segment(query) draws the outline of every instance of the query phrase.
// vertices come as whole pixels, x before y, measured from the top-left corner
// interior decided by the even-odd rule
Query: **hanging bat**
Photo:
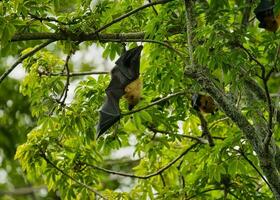
[[[139,102],[141,94],[141,90],[142,86],[141,82],[139,78],[140,72],[140,56],[143,46],[139,46],[123,53],[120,57],[116,62],[114,67],[111,72],[111,80],[108,87],[105,89],[106,95],[106,99],[99,112],[100,117],[98,126],[97,127],[97,138],[109,129],[115,123],[120,120],[121,112],[119,106],[119,100],[123,95],[128,102],[129,107],[129,111]]]
[[[255,14],[257,19],[260,21],[259,28],[263,28],[267,30],[272,32],[276,32],[279,26],[280,22],[280,15],[279,15],[275,17],[273,9],[274,9],[274,0],[261,0],[261,1],[257,7],[254,11]]]
[[[206,113],[210,113],[214,114],[214,113],[217,109],[216,105],[212,97],[207,95],[198,94],[194,94],[192,97],[192,105],[195,110],[200,111]]]

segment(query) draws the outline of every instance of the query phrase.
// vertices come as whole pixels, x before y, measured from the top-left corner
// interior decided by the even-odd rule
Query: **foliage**
[[[15,106],[11,109],[6,99],[1,100],[0,114],[1,142],[9,147],[2,146],[8,155],[13,155],[15,146],[20,143],[15,156],[31,183],[42,182],[47,185],[49,191],[58,192],[62,199],[234,199],[273,199],[273,194],[264,179],[260,158],[250,140],[222,105],[216,100],[220,110],[214,114],[200,114],[191,107],[191,96],[195,93],[210,93],[199,82],[185,75],[186,69],[191,66],[189,57],[193,56],[198,66],[202,66],[210,74],[208,78],[224,93],[230,103],[258,130],[264,119],[268,122],[272,114],[273,142],[279,143],[279,121],[275,118],[279,104],[279,32],[273,33],[259,29],[257,19],[249,20],[248,25],[242,24],[244,12],[249,12],[253,18],[253,10],[246,11],[248,4],[243,1],[226,0],[196,1],[192,8],[196,20],[192,21],[193,27],[193,55],[187,50],[190,46],[186,26],[185,2],[177,0],[164,1],[158,5],[150,6],[127,17],[121,16],[147,3],[143,0],[101,1],[77,0],[34,1],[5,0],[0,2],[0,19],[1,55],[5,60],[9,56],[26,55],[37,45],[43,43],[43,39],[52,39],[52,44],[20,61],[27,73],[20,85],[20,91],[25,97],[16,95],[8,90],[1,91],[0,96],[9,97]],[[75,66],[71,59],[75,53],[82,52],[94,44],[103,48],[103,58],[114,60],[122,53],[124,41],[128,49],[143,42],[144,48],[141,59],[141,78],[143,82],[143,100],[134,108],[135,112],[129,113],[126,103],[122,98],[120,104],[123,115],[119,123],[109,130],[104,137],[96,140],[96,126],[99,119],[98,111],[104,99],[104,91],[110,80],[109,74],[94,76],[70,76],[74,72],[82,73],[86,70],[97,70],[91,63],[87,63],[85,68]],[[275,112],[271,112],[266,100],[261,99],[256,93],[259,88],[264,94],[268,94]],[[118,158],[113,154],[125,149],[134,155]],[[35,123],[20,123],[31,112]],[[254,81],[257,89],[248,92],[248,80]],[[76,87],[74,97],[69,97],[69,84]],[[23,134],[9,140],[6,136],[19,131]],[[0,86],[7,85],[12,88],[11,80],[5,80]],[[136,111],[156,101],[155,105]],[[214,139],[214,145],[210,145],[210,138]],[[266,83],[263,74],[268,76]],[[29,132],[25,140],[24,133]],[[258,3],[252,3],[254,8]],[[203,119],[207,122],[205,127]]]

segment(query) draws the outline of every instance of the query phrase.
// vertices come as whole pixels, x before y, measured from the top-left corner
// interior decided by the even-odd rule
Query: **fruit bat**
[[[217,109],[216,105],[212,97],[207,95],[198,94],[194,94],[192,97],[192,105],[195,110],[200,111],[206,113],[210,113],[214,114],[214,113]]]
[[[274,0],[261,0],[259,4],[255,10],[254,11],[255,14],[257,19],[260,21],[259,27],[267,30],[272,32],[276,32],[279,26],[280,22],[280,15],[279,15],[275,17],[273,9],[274,9]]]
[[[119,106],[119,101],[122,96],[124,96],[128,102],[130,111],[137,103],[140,99],[141,91],[140,93],[141,86],[141,82],[139,78],[140,72],[140,56],[143,46],[139,46],[124,52],[116,62],[114,67],[111,72],[111,80],[108,86],[105,91],[106,97],[104,102],[99,112],[99,123],[97,127],[97,138],[110,128],[115,123],[120,120],[121,112]]]

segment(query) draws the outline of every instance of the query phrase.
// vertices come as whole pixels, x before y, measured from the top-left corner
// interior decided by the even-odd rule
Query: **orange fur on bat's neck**
[[[131,110],[132,110],[135,105],[139,102],[141,98],[142,84],[141,80],[138,78],[132,82],[125,87],[125,93],[124,97],[128,102],[128,109]]]
[[[263,19],[265,22],[266,26],[264,27],[267,31],[276,32],[278,30],[280,23],[280,15],[279,15],[275,17],[271,16],[268,16]]]
[[[208,113],[212,113],[213,115],[214,111],[216,111],[217,107],[216,109],[216,105],[212,97],[206,95],[202,95],[200,98],[200,104],[199,109],[203,112]]]

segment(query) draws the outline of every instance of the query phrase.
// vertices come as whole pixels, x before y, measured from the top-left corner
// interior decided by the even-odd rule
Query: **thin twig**
[[[110,74],[110,72],[108,71],[89,71],[85,72],[73,72],[69,73],[69,77],[83,76],[90,75],[95,75]],[[38,72],[42,75],[51,76],[67,76],[67,74],[65,73],[56,73],[42,72]]]
[[[97,34],[102,31],[116,23],[128,17],[133,14],[137,13],[137,12],[146,8],[152,6],[159,4],[163,4],[174,0],[158,0],[160,1],[151,2],[153,3],[146,4],[131,11],[113,20],[109,23],[96,30],[93,34]]]
[[[255,165],[245,154],[243,150],[239,150],[233,149],[236,151],[249,163],[255,170],[264,181],[268,186],[272,192],[273,192],[273,191],[269,183],[266,179],[262,174],[260,171]]]
[[[53,167],[62,174],[70,179],[76,183],[86,188],[90,191],[102,198],[106,200],[108,199],[106,198],[99,192],[93,188],[84,183],[81,182],[77,180],[73,177],[68,174],[58,167],[51,161],[46,157],[45,153],[42,153],[41,156],[43,159]]]
[[[249,20],[252,7],[253,0],[246,0],[246,5],[245,3],[246,7],[244,9],[242,18],[241,27],[240,26],[241,30],[246,29],[249,23]]]
[[[152,6],[153,11],[154,11],[156,16],[158,16],[158,13],[154,6]],[[152,1],[151,0],[147,0],[150,2],[148,3],[152,3]]]
[[[216,124],[221,122],[224,121],[228,120],[229,118],[230,117],[226,117],[219,119],[215,121],[209,126],[209,130],[213,128]]]
[[[166,188],[166,184],[163,176],[161,172],[160,174],[159,174],[164,188],[165,186]]]
[[[208,141],[202,138],[197,137],[183,134],[177,134],[169,132],[164,130],[160,130],[155,128],[151,126],[147,126],[148,129],[155,133],[160,133],[166,135],[170,135],[178,137],[182,137],[187,138],[192,140],[196,140],[198,142],[202,144],[207,144],[208,142]]]
[[[1,75],[0,80],[0,85],[2,81],[16,68],[18,64],[22,63],[22,61],[23,61],[27,58],[31,56],[40,50],[48,45],[53,42],[53,40],[49,40],[39,45],[29,52],[19,57],[17,61],[6,71]]]
[[[69,53],[67,56],[65,63],[66,75],[67,76],[65,86],[61,96],[59,100],[60,104],[63,106],[65,103],[66,97],[67,99],[67,94],[69,89],[70,79],[69,72],[70,74],[69,69],[69,61],[72,53]]]
[[[150,104],[141,108],[131,111],[121,114],[121,117],[128,115],[130,115],[134,113],[139,112],[146,109],[158,104],[167,100],[176,96],[182,95],[186,93],[185,91],[179,91],[181,92],[174,93],[167,96],[163,98],[153,102]]]
[[[155,40],[149,39],[140,38],[138,39],[129,38],[127,39],[121,36],[121,35],[120,33],[120,38],[112,39],[110,39],[110,42],[143,42],[159,44],[166,47],[171,50],[175,52],[182,60],[186,65],[186,56],[180,51],[173,47],[169,44],[168,43]]]
[[[238,48],[239,47],[246,52],[250,59],[254,61],[255,63],[261,67],[262,72],[266,71],[265,70],[265,66],[252,55],[247,48],[246,48],[241,44],[237,44]]]
[[[126,177],[142,179],[148,179],[155,176],[159,175],[169,168],[184,156],[198,145],[200,143],[196,142],[198,143],[195,143],[182,152],[181,154],[169,163],[168,164],[157,171],[153,173],[146,175],[142,176],[140,175],[130,174],[122,172],[118,172],[111,170],[107,169],[91,164],[83,162],[80,163],[83,164],[84,164],[92,168],[102,171],[106,173],[123,176]]]
[[[51,22],[55,22],[59,24],[65,25],[69,25],[76,24],[79,22],[77,21],[72,20],[72,21],[68,23],[60,21],[53,17],[43,17],[35,15],[31,13],[28,13],[29,16],[33,19],[38,20],[42,22],[43,21]]]
[[[211,191],[220,190],[224,190],[224,188],[220,187],[222,188],[210,188],[197,193],[185,199],[185,200],[189,200],[194,198],[200,195]]]

